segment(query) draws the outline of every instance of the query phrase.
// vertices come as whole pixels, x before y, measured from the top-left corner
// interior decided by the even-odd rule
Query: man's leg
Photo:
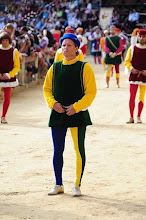
[[[119,81],[120,77],[119,68],[119,64],[115,64],[116,77],[117,87],[118,88],[120,88]]]
[[[146,90],[146,86],[144,85],[140,85],[139,88],[139,96],[138,111],[137,118],[139,118],[140,119],[141,115],[144,105],[144,99]],[[142,120],[140,120],[139,123],[142,123],[140,121]]]
[[[133,115],[135,107],[135,99],[138,87],[138,85],[130,84],[130,97],[129,102],[130,116],[131,117],[130,120],[126,123],[134,123],[134,118],[133,120],[134,116]]]
[[[112,64],[107,64],[107,68],[106,79],[106,87],[109,88],[109,83],[110,77],[112,66]]]
[[[2,113],[1,117],[4,118],[5,118],[7,112],[10,104],[11,92],[11,87],[6,87],[8,88],[3,88],[3,100]]]
[[[85,139],[86,127],[73,127],[75,128],[70,128],[74,144],[74,148],[76,152],[76,177],[75,186],[77,187],[81,185],[81,181],[83,174],[85,166],[85,150],[84,143]]]
[[[56,185],[63,185],[62,180],[62,176],[63,160],[63,153],[65,145],[65,140],[67,129],[68,128],[63,128],[53,127],[52,130],[52,137],[53,141],[54,149],[53,164],[54,170],[56,181]]]

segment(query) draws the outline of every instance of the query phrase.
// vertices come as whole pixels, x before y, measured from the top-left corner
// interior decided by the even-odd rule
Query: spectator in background
[[[47,37],[48,39],[48,47],[52,47],[52,46],[54,43],[54,39],[52,33],[46,28],[44,28],[43,31],[43,37]]]
[[[50,54],[48,52],[49,50],[47,46],[49,42],[48,38],[47,37],[43,37],[40,43],[40,45],[41,51],[40,51],[38,56],[39,58],[39,59],[40,75],[42,79],[44,76],[45,76],[48,68],[49,67],[47,62],[46,59],[45,55],[46,55]]]
[[[10,34],[11,38],[14,38],[15,29],[12,23],[7,23],[0,32],[6,32]]]
[[[0,18],[0,31],[5,25],[4,21]]]
[[[128,32],[130,34],[133,30],[134,29],[136,28],[136,24],[138,23],[139,19],[139,13],[135,11],[137,10],[134,9],[130,9],[129,13],[128,18],[125,19],[124,24],[127,30],[127,34]]]
[[[133,9],[131,10],[130,11],[128,18],[128,22],[130,27],[133,28],[134,28],[137,23],[138,23],[139,19],[139,13],[135,11],[137,10]]]
[[[61,32],[60,28],[56,25],[55,25],[54,29],[51,30],[51,34],[52,34],[54,39],[55,39],[58,44],[59,44],[59,41],[61,36]]]
[[[18,44],[19,51],[20,53],[20,58],[21,56],[22,55],[28,56],[30,55],[30,51],[31,43],[30,39],[28,35],[28,28],[24,26],[24,28],[23,26],[20,30],[20,34]]]
[[[110,26],[115,25],[119,23],[119,17],[120,17],[118,12],[116,11],[118,10],[114,10],[112,14],[110,22]]]

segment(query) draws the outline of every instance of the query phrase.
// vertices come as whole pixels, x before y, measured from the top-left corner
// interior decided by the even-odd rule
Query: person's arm
[[[20,62],[19,53],[17,49],[14,49],[14,68],[8,73],[10,77],[11,78],[12,78],[16,75],[17,75],[18,72],[20,68]]]
[[[57,102],[54,98],[52,88],[53,72],[53,64],[48,71],[46,75],[45,80],[43,86],[43,91],[44,97],[46,101],[48,106],[51,108],[53,108],[53,105]]]
[[[132,63],[131,54],[132,50],[131,52],[131,47],[129,47],[129,48],[126,55],[124,64],[127,68],[130,72],[133,68]]]
[[[118,54],[122,52],[124,48],[121,37],[119,40],[120,40],[120,44],[118,49],[117,49],[115,53]]]
[[[84,65],[83,74],[83,82],[85,95],[77,102],[76,101],[73,105],[74,110],[75,108],[76,113],[80,112],[81,110],[85,109],[89,106],[90,106],[95,97],[97,91],[95,78],[93,70],[91,66],[89,66],[91,65],[87,63]]]
[[[105,50],[106,54],[110,54],[111,52],[112,51],[108,48],[107,43],[105,38]]]

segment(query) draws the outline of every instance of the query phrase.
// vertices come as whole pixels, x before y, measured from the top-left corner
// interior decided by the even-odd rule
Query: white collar
[[[0,45],[0,49],[4,50],[8,50],[13,46],[10,45],[6,48],[3,47],[1,43]]]
[[[146,49],[146,44],[142,45],[138,43],[137,42],[136,47],[137,47],[141,49]]]

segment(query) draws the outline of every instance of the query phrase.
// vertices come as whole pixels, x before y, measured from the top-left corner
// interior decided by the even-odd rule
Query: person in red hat
[[[107,64],[106,81],[106,87],[109,88],[109,84],[111,71],[113,65],[115,66],[116,76],[117,88],[119,88],[120,87],[119,82],[120,75],[119,70],[119,66],[122,61],[121,59],[121,55],[124,48],[123,49],[123,44],[121,39],[118,35],[117,37],[117,29],[113,24],[110,28],[110,36],[107,36],[105,40],[105,53],[106,51],[105,63]]]
[[[141,116],[142,111],[144,106],[144,100],[146,89],[146,59],[145,61],[146,53],[146,29],[140,29],[138,35],[138,42],[140,42],[136,44],[131,46],[130,47],[127,52],[127,54],[125,60],[125,64],[127,71],[128,69],[127,73],[129,73],[130,93],[129,105],[130,113],[130,118],[127,122],[128,124],[130,123],[134,123],[134,118],[135,100],[138,88],[139,86],[139,99],[138,108],[137,119],[137,123],[142,123]]]

